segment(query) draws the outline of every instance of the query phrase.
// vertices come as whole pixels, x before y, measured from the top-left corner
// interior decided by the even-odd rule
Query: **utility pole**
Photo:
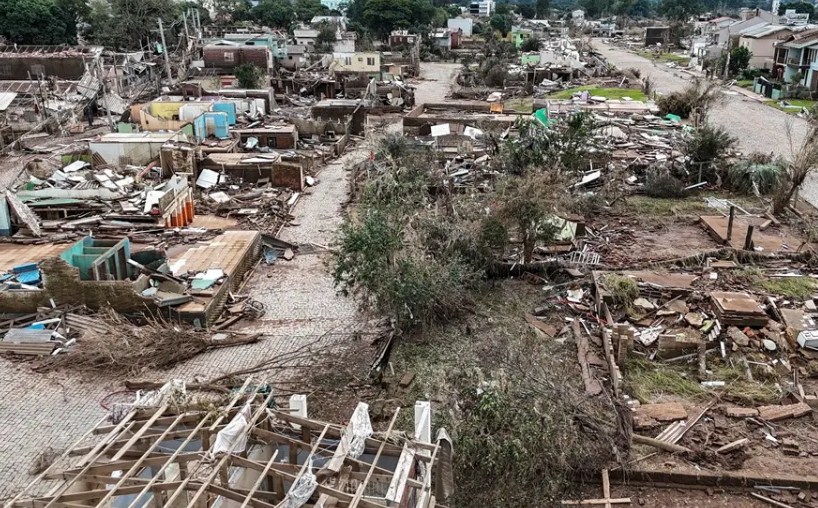
[[[111,105],[109,100],[107,101],[105,100],[108,90],[105,81],[104,71],[102,65],[101,60],[97,60],[97,66],[99,77],[100,82],[102,89],[102,96],[100,101],[106,110],[109,127],[112,133],[116,131],[112,117],[110,107]]]
[[[190,40],[190,34],[188,30],[187,15],[187,11],[183,11],[183,21],[186,38],[185,50],[187,50]]]
[[[724,73],[724,78],[725,82],[728,81],[729,77],[729,68],[731,56],[731,40],[728,33],[727,49],[727,53],[725,66]]]
[[[171,84],[173,83],[173,79],[170,64],[168,50],[166,43],[164,31],[162,22],[161,18],[158,18],[158,25],[160,33],[161,41],[163,47],[163,51],[165,62],[166,73]]]

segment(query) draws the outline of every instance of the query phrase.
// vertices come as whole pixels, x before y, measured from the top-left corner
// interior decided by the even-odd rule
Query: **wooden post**
[[[754,226],[749,224],[748,228],[747,233],[744,244],[744,250],[752,250],[753,242],[752,243],[752,238],[754,230]]]
[[[734,220],[735,210],[735,206],[730,205],[730,208],[727,228],[726,243],[730,242],[732,238],[732,232]]]

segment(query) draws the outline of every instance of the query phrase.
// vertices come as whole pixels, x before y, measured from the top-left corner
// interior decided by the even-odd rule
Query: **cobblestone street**
[[[327,268],[328,252],[317,246],[289,261],[280,260],[273,266],[259,265],[244,289],[265,305],[266,315],[258,321],[246,323],[242,331],[262,332],[265,339],[255,344],[211,351],[164,372],[148,373],[141,377],[157,379],[180,378],[188,380],[209,378],[251,366],[262,360],[296,348],[321,336],[330,341],[343,341],[362,325],[356,302],[337,294]],[[61,450],[79,438],[106,413],[99,403],[106,395],[117,389],[116,379],[90,379],[66,373],[44,375],[33,373],[25,363],[16,364],[0,357],[0,500],[10,498],[33,479],[28,473],[38,454],[48,447]],[[333,242],[343,221],[343,207],[349,193],[345,165],[366,158],[370,148],[364,141],[337,160],[326,166],[317,176],[318,184],[308,189],[297,204],[292,225],[283,229],[279,238],[296,244],[327,246]],[[454,64],[423,64],[416,96],[418,102],[443,102],[458,66]]]

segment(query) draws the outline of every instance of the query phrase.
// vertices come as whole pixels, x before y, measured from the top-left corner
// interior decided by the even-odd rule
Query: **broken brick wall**
[[[44,285],[44,292],[48,297],[53,298],[56,304],[83,305],[95,310],[107,307],[112,308],[118,312],[127,313],[150,311],[155,311],[155,307],[151,301],[143,298],[135,292],[133,283],[129,281],[81,281],[78,270],[59,258],[53,258],[43,261],[40,266],[43,273]]]

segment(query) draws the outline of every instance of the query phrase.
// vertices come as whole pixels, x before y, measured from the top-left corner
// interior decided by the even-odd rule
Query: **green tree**
[[[697,0],[663,0],[659,6],[659,13],[669,19],[683,22],[688,20],[692,16],[699,14],[704,11],[704,6]]]
[[[779,6],[778,13],[779,15],[783,15],[787,10],[794,9],[798,13],[804,14],[805,13],[810,15],[810,18],[812,18],[814,14],[814,7],[811,3],[803,2],[794,2],[790,3],[782,4]]]
[[[737,75],[742,71],[748,68],[752,54],[748,48],[739,46],[732,49],[731,52],[729,73],[734,76]]]
[[[460,16],[461,12],[461,10],[459,6],[455,4],[450,4],[446,6],[445,7],[446,11],[449,18],[454,18]]]
[[[520,3],[515,6],[515,10],[522,18],[527,19],[533,19],[536,15],[536,11],[535,6],[530,3]]]
[[[262,0],[251,12],[253,19],[262,24],[274,28],[289,29],[296,19],[296,13],[291,3],[287,0]]]
[[[436,9],[429,0],[354,0],[349,4],[347,15],[353,24],[360,30],[373,34],[380,39],[385,39],[394,29],[412,29],[421,30],[427,28],[431,23],[436,13]]]
[[[182,8],[186,11],[198,11],[199,19],[202,25],[207,25],[212,23],[212,19],[210,15],[210,11],[201,4],[197,2],[189,0],[181,3]],[[191,23],[190,19],[187,23]]]
[[[512,13],[512,7],[506,0],[501,2],[497,2],[495,8],[495,13],[503,15]]]
[[[539,39],[534,37],[532,37],[523,41],[520,48],[520,51],[525,52],[535,52],[541,50],[541,43]]]
[[[329,9],[325,6],[321,4],[320,0],[296,0],[295,7],[296,16],[301,22],[308,23],[316,16],[324,16],[329,14]]]
[[[535,13],[536,18],[541,19],[547,18],[550,8],[550,0],[536,0]]]
[[[247,0],[213,0],[216,21],[220,23],[230,23],[240,21],[247,21],[252,19],[251,12],[251,6]]]
[[[608,9],[610,4],[608,0],[581,0],[580,4],[585,11],[586,18],[597,18],[602,16],[606,13]]]
[[[159,38],[157,31],[157,18],[161,18],[164,22],[166,41],[170,47],[176,40],[176,32],[180,27],[173,28],[173,24],[181,14],[182,4],[160,0],[141,0],[137,3],[130,0],[93,0],[90,6],[87,29],[83,36],[91,43],[102,45],[114,50],[129,50],[141,48],[146,40],[157,42]]]
[[[261,82],[264,75],[263,71],[257,66],[251,63],[245,63],[235,68],[234,74],[238,82],[239,87],[243,89],[254,89],[259,88]]]
[[[76,43],[78,12],[79,6],[76,2],[52,0],[0,0],[0,34],[10,42],[18,44],[72,44]]]
[[[317,51],[327,53],[332,51],[333,46],[337,39],[337,25],[329,22],[323,22],[318,25],[318,34],[315,41]]]
[[[511,31],[513,22],[510,14],[504,14],[496,13],[491,16],[490,21],[490,26],[495,30],[499,32],[504,38]]]

